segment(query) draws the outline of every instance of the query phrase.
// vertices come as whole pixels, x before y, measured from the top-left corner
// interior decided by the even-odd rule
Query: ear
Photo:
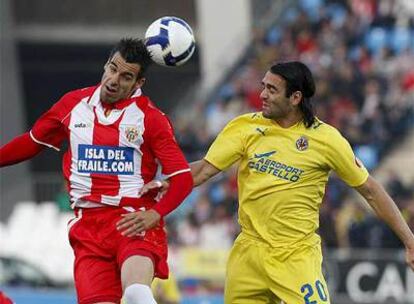
[[[292,93],[290,97],[290,101],[292,105],[296,106],[301,102],[303,95],[301,91],[296,91]]]
[[[135,89],[141,88],[144,84],[146,80],[146,78],[144,77],[140,77],[142,78],[138,78],[135,85]]]

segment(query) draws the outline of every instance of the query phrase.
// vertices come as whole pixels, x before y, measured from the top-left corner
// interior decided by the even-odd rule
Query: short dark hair
[[[315,121],[315,115],[313,106],[311,102],[311,98],[315,93],[315,83],[311,72],[307,66],[301,62],[297,61],[288,62],[278,63],[274,65],[269,69],[274,74],[281,76],[286,82],[286,97],[290,97],[294,92],[298,91],[302,92],[303,97],[299,105],[300,110],[302,111],[305,125],[308,129]]]
[[[152,63],[150,54],[147,49],[143,40],[139,39],[127,38],[123,38],[114,46],[110,53],[109,60],[115,55],[118,51],[122,57],[126,62],[131,63],[135,63],[140,65],[140,71],[137,78],[142,78],[144,75],[147,69]]]

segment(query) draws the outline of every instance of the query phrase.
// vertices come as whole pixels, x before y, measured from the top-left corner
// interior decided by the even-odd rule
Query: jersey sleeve
[[[238,117],[227,124],[225,128],[221,131],[210,147],[204,159],[213,165],[220,170],[224,170],[240,159],[241,159],[244,153],[244,139],[242,130],[243,126],[243,122],[241,117]]]
[[[0,167],[16,164],[29,159],[41,152],[44,146],[36,143],[31,139],[29,133],[25,133],[15,138],[11,141],[5,145],[0,148]]]
[[[150,146],[152,151],[161,164],[162,168],[162,174],[170,177],[181,173],[190,171],[189,165],[184,156],[176,141],[171,123],[165,114],[157,110],[152,110],[146,128],[148,132],[150,140]]]
[[[351,187],[356,187],[361,185],[367,180],[369,173],[360,160],[356,158],[350,145],[346,139],[336,130],[334,130],[327,139],[326,153],[326,157],[329,167],[337,173],[339,177]]]
[[[65,117],[70,113],[74,99],[74,92],[65,95],[37,120],[33,126],[30,132],[30,136],[35,142],[56,150],[60,150],[60,147],[67,136],[62,122]]]

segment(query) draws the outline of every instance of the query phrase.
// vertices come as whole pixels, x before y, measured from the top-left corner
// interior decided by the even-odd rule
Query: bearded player
[[[377,215],[389,225],[405,245],[407,263],[414,271],[414,237],[395,204],[380,184],[371,177],[363,165],[355,156],[347,140],[333,127],[321,121],[314,115],[311,99],[315,92],[313,76],[307,66],[300,62],[287,62],[273,65],[263,78],[261,97],[263,104],[262,112],[243,115],[232,120],[220,133],[211,146],[204,159],[190,164],[195,187],[238,162],[238,172],[239,222],[241,226],[241,233],[237,238],[231,251],[227,266],[225,290],[225,303],[330,303],[329,296],[321,268],[322,260],[321,241],[317,231],[319,224],[319,210],[330,172],[334,171],[346,183],[358,191],[373,208]],[[142,191],[159,187],[160,183],[151,182]]]

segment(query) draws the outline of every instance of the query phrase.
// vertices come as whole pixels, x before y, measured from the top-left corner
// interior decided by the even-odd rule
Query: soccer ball
[[[179,18],[170,16],[166,16],[158,19],[149,26],[145,34],[146,46],[151,55],[152,60],[158,64],[165,66],[180,66],[190,59],[195,49],[195,41],[192,29],[185,21]]]

